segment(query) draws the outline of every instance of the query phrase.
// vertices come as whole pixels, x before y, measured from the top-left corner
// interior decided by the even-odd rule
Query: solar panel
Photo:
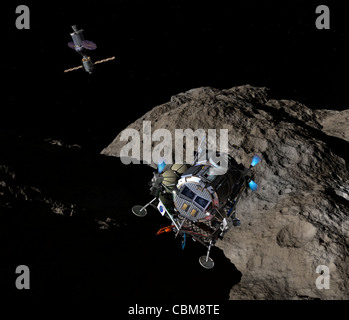
[[[68,46],[72,49],[75,49],[75,44],[72,42],[68,42]]]
[[[74,44],[74,42],[68,42],[68,46],[72,49],[77,50],[84,48],[88,50],[94,50],[98,47],[97,46],[94,42],[87,40],[83,40],[81,43],[82,47],[80,47]]]
[[[87,40],[83,40],[82,43],[82,45],[85,49],[90,50],[94,50],[98,47],[97,46],[94,42]]]
[[[84,48],[81,46],[76,45],[72,42],[70,42],[69,41],[68,46],[78,52],[82,51]]]

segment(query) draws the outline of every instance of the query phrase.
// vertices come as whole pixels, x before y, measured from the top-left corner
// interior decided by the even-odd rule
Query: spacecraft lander
[[[207,152],[201,145],[195,155],[193,163],[189,164],[178,164],[166,165],[163,161],[158,165],[158,169],[150,182],[150,192],[155,198],[144,206],[136,205],[132,208],[132,212],[139,217],[146,216],[148,206],[155,207],[160,213],[171,221],[171,225],[161,228],[157,234],[174,231],[175,237],[182,236],[182,250],[185,246],[186,240],[189,237],[207,247],[207,254],[199,258],[199,263],[208,270],[214,267],[214,260],[209,256],[211,250],[218,238],[222,239],[227,230],[232,226],[239,226],[240,222],[236,212],[236,206],[244,190],[248,187],[253,191],[257,190],[257,185],[253,180],[252,168],[260,162],[261,158],[255,154],[249,168],[245,168],[242,164],[238,164],[236,160],[228,154],[220,155],[227,163],[227,169],[223,175],[219,171],[221,167],[215,160],[219,154],[208,150],[208,160],[198,161],[201,157],[201,152]]]

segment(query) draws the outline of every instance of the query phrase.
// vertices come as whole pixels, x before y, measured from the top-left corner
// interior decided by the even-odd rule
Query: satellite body
[[[115,57],[110,58],[98,61],[95,63],[93,63],[90,57],[86,54],[86,50],[95,50],[98,46],[93,42],[85,39],[83,33],[83,29],[78,30],[77,25],[72,25],[73,32],[69,34],[71,35],[73,41],[68,43],[69,47],[74,50],[82,56],[82,66],[77,67],[65,70],[65,72],[73,71],[82,68],[91,75],[93,73],[95,64],[109,61],[115,59]]]
[[[92,74],[94,69],[94,65],[90,57],[87,55],[85,50],[94,50],[97,48],[96,44],[91,41],[87,40],[84,39],[83,31],[82,29],[78,30],[75,24],[74,26],[73,24],[72,28],[74,32],[70,34],[72,38],[73,42],[68,42],[68,46],[73,49],[77,52],[82,55],[82,65],[85,71],[89,73],[90,74]]]

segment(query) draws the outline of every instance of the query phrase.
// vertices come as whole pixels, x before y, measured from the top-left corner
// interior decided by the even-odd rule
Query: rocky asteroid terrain
[[[172,97],[170,101],[154,108],[129,126],[142,133],[143,120],[151,121],[152,129],[166,128],[174,134],[174,129],[229,129],[229,152],[239,162],[248,166],[254,153],[260,155],[263,161],[255,167],[255,181],[260,185],[256,192],[248,191],[240,201],[237,210],[242,223],[240,227],[232,228],[217,245],[242,274],[241,281],[230,289],[230,299],[349,299],[349,175],[348,171],[349,129],[349,111],[313,110],[296,101],[270,99],[267,88],[259,88],[246,85],[223,90],[206,87],[190,90]],[[318,289],[315,283],[318,276],[315,269],[320,265],[328,266],[330,273],[330,289]],[[119,156],[121,148],[125,145],[119,134],[112,143],[103,150],[102,154],[110,156]]]

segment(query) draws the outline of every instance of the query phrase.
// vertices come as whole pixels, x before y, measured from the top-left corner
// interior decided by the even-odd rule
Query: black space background
[[[200,86],[213,86],[221,89],[246,84],[269,87],[274,97],[296,99],[313,108],[347,109],[349,104],[346,79],[349,69],[348,35],[349,31],[349,11],[346,1],[210,1],[93,1],[57,3],[26,2],[31,11],[31,30],[17,30],[15,26],[15,9],[20,3],[14,3],[2,5],[2,30],[1,75],[3,79],[2,90],[1,126],[21,130],[42,136],[60,138],[68,142],[78,143],[97,152],[110,143],[119,131],[156,105],[169,101],[172,95]],[[99,64],[94,75],[89,75],[81,70],[65,74],[64,69],[80,65],[80,56],[66,46],[71,39],[69,34],[74,23],[85,30],[85,38],[97,43],[98,49],[90,54],[93,61],[115,56],[117,60],[104,64]],[[315,10],[319,4],[327,4],[330,9],[331,30],[318,30],[315,26],[316,15]]]
[[[221,89],[246,84],[270,87],[272,97],[298,100],[312,108],[348,109],[347,78],[349,67],[349,4],[345,1],[231,1],[73,1],[68,2],[8,1],[1,3],[1,57],[0,61],[1,95],[0,131],[10,131],[40,138],[53,138],[80,145],[93,154],[97,154],[114,139],[121,130],[155,106],[169,101],[171,96],[196,87],[211,86]],[[99,49],[90,53],[93,61],[115,56],[114,61],[96,66],[95,74],[89,75],[81,70],[64,74],[65,69],[80,65],[81,57],[67,46],[73,23],[85,30],[85,38],[94,41]],[[83,228],[66,232],[77,239],[92,236],[87,246],[93,246],[99,236],[107,238],[98,242],[113,249],[112,235],[102,236]],[[17,30],[15,8],[21,4],[27,4],[31,11],[31,30]],[[331,30],[317,30],[315,8],[321,4],[329,5],[331,14]],[[69,274],[71,260],[75,261],[74,266],[80,266],[79,255],[75,256],[74,250],[68,251],[66,262],[60,262],[67,270],[68,279],[59,288],[63,293],[65,284],[79,282],[78,267],[73,275]],[[11,228],[15,229],[20,219],[23,233],[32,234],[26,227],[32,217],[25,211],[24,217],[11,216]],[[50,232],[43,214],[42,223],[35,227],[38,234]],[[50,266],[58,261],[55,251],[50,249]],[[98,277],[93,276],[101,270],[92,268],[93,285],[98,288]],[[72,225],[52,217],[52,224],[64,223],[64,231]],[[72,245],[67,239],[57,247],[65,249]],[[187,255],[193,254],[197,265],[198,248],[193,248]],[[50,273],[35,276],[44,283]],[[110,285],[104,296],[112,296],[114,288]],[[52,280],[58,287],[63,277],[58,276]],[[42,246],[32,242],[23,248],[34,248]],[[39,257],[38,262],[44,271],[46,261]],[[107,275],[112,274],[115,265],[111,264]],[[153,281],[145,278],[145,289]],[[90,290],[81,285],[79,293]],[[171,257],[174,251],[169,249],[166,254]],[[142,199],[148,197],[146,189]],[[232,284],[226,283],[227,291]],[[47,247],[52,248],[52,243],[48,242]],[[164,244],[170,246],[171,239]],[[146,173],[143,180],[148,180]]]

